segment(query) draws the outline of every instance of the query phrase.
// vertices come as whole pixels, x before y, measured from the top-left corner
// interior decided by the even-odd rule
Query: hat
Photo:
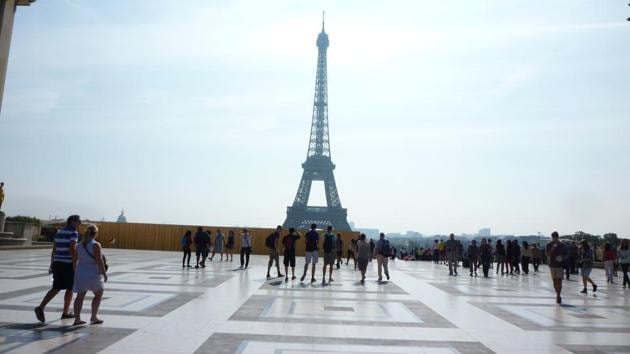
[[[81,220],[79,215],[72,215],[68,217],[67,221],[68,225],[69,223],[76,222],[81,223]]]

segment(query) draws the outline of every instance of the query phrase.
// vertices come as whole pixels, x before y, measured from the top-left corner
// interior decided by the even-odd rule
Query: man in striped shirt
[[[56,233],[53,248],[51,255],[51,263],[49,269],[49,274],[52,273],[53,277],[53,282],[52,289],[47,293],[39,306],[34,309],[37,319],[41,322],[45,322],[44,309],[47,304],[57,295],[60,290],[65,290],[64,303],[61,319],[65,319],[74,318],[74,314],[68,312],[72,299],[72,293],[74,277],[73,259],[75,256],[75,248],[79,235],[77,230],[81,222],[79,215],[71,215],[67,220],[67,226]]]

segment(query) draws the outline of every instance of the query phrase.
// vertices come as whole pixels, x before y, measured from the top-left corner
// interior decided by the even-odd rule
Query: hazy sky
[[[625,21],[630,12],[624,1],[328,1],[133,1],[43,0],[17,10],[0,124],[0,179],[6,182],[5,210],[9,215],[64,216],[74,212],[88,218],[113,220],[124,207],[129,221],[192,224],[272,226],[283,222],[297,189],[307,151],[317,56],[315,41],[320,28],[321,10],[325,9],[330,43],[328,54],[330,137],[336,179],[342,203],[357,226],[379,228],[387,232],[415,230],[425,233],[472,232],[489,225],[495,233],[606,232],[630,236],[630,23]],[[317,195],[312,204],[322,203],[324,195]]]

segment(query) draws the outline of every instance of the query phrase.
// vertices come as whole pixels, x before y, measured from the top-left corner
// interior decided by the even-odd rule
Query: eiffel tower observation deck
[[[316,44],[318,49],[318,54],[314,101],[310,138],[306,160],[302,165],[303,173],[293,205],[287,208],[287,217],[284,223],[285,227],[307,228],[310,224],[315,223],[320,227],[331,224],[336,230],[347,231],[351,230],[347,220],[347,209],[342,207],[333,172],[335,166],[331,159],[328,117],[327,55],[329,40],[328,35],[325,31],[325,24],[323,19],[322,29],[317,38]],[[323,181],[325,190],[326,206],[309,206],[308,204],[313,181]]]

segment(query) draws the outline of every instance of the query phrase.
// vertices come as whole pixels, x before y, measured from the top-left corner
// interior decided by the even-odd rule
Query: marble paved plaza
[[[276,278],[265,279],[267,257],[254,256],[249,269],[240,271],[237,257],[231,262],[213,262],[205,269],[182,269],[180,253],[106,249],[110,270],[101,311],[102,325],[73,327],[72,320],[59,320],[62,297],[58,296],[46,309],[47,322],[43,324],[36,321],[33,311],[52,283],[47,271],[50,252],[45,250],[0,251],[0,353],[27,353],[52,352],[75,353],[300,353],[568,353],[630,353],[630,292],[619,285],[607,285],[602,270],[594,270],[594,279],[601,286],[596,294],[580,295],[581,281],[564,281],[564,305],[556,306],[547,269],[543,267],[540,273],[526,276],[470,278],[466,269],[460,268],[459,277],[449,277],[446,267],[428,262],[390,262],[392,281],[380,283],[376,282],[376,264],[370,264],[366,284],[359,283],[359,274],[348,265],[335,272],[333,285],[303,283]],[[84,318],[89,318],[89,297],[84,310]],[[299,274],[304,260],[298,258]],[[316,273],[321,281],[320,263]]]

